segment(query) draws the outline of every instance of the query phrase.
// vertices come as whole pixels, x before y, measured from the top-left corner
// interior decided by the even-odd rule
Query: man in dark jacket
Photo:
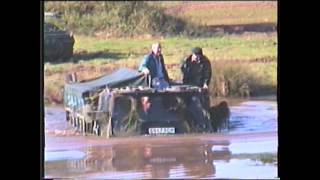
[[[156,43],[152,45],[152,50],[149,54],[145,56],[140,65],[139,70],[141,72],[145,74],[146,75],[150,75],[151,77],[152,82],[152,86],[156,88],[161,89],[168,87],[169,87],[169,79],[167,71],[164,63],[164,59],[161,53],[161,47],[160,43]]]
[[[183,84],[194,85],[204,89],[205,90],[201,97],[200,96],[201,102],[202,104],[205,109],[209,109],[210,105],[210,99],[208,90],[208,86],[209,86],[212,74],[212,69],[211,64],[209,60],[206,56],[204,56],[201,48],[197,47],[196,47],[192,49],[192,54],[187,57],[182,64],[181,68],[183,75]]]
[[[198,86],[207,89],[210,83],[212,72],[211,64],[207,57],[203,55],[202,49],[198,47],[196,47],[192,49],[192,54],[187,57],[184,61],[181,67],[181,68],[183,75],[183,83]]]

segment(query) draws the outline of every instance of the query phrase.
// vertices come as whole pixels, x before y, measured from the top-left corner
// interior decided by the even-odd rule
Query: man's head
[[[161,53],[161,44],[159,43],[156,43],[152,44],[152,52],[156,55],[160,55]]]
[[[202,48],[198,47],[194,47],[193,49],[192,47],[192,54],[198,55],[202,56],[200,55],[203,55]]]
[[[192,61],[200,60],[201,56],[202,58],[203,53],[202,52],[202,48],[198,47],[194,47],[193,49],[192,47]]]

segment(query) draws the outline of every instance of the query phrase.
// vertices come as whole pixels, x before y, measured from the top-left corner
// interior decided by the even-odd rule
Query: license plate
[[[149,134],[175,134],[175,128],[173,127],[163,127],[161,128],[149,128],[148,130]]]

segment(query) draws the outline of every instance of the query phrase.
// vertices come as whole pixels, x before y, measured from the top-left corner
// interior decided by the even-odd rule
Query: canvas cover
[[[124,87],[128,86],[130,87],[147,86],[147,82],[145,76],[137,71],[132,69],[122,68],[111,74],[107,75],[105,75],[97,79],[90,81],[79,83],[75,83],[65,84],[65,89],[64,89],[66,93],[71,94],[75,96],[82,97],[87,93],[91,91],[94,92],[97,90],[106,88],[107,87],[111,88]]]
[[[66,83],[64,87],[64,100],[65,106],[75,109],[82,108],[85,104],[89,104],[87,98],[98,92],[102,91],[106,87],[112,88],[127,87],[140,87],[138,86],[146,87],[148,86],[147,79],[144,75],[135,70],[124,68],[122,68],[113,73],[108,75],[104,75],[96,79],[78,83]]]

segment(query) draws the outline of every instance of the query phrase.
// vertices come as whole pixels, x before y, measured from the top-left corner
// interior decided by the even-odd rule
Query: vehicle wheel
[[[79,118],[77,116],[75,119],[75,126],[79,131]]]
[[[70,120],[70,112],[68,111],[66,111],[66,121],[69,122]]]
[[[93,121],[92,133],[97,136],[99,136],[100,132],[99,131],[100,127],[99,129],[99,123],[98,125],[97,121]]]
[[[90,123],[86,123],[86,127],[85,132],[91,134],[92,134],[92,127],[93,123],[92,122]]]
[[[70,123],[74,128],[75,126],[75,118],[72,114],[70,117],[71,117],[70,121],[71,119]]]

